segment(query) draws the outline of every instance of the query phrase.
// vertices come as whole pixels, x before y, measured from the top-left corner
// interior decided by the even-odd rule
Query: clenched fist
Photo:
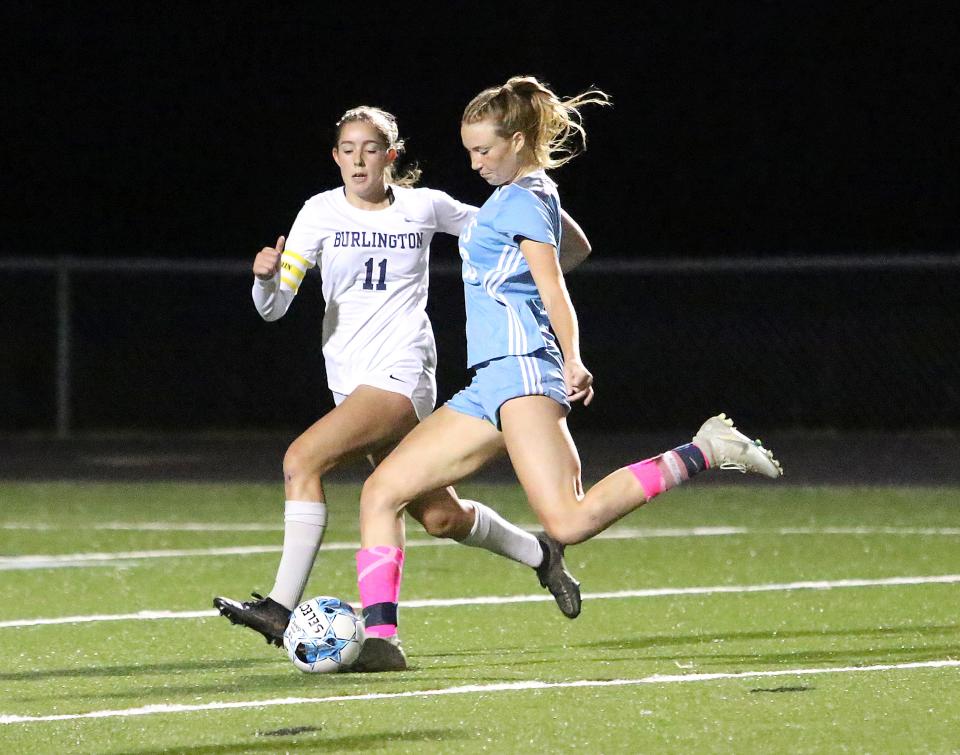
[[[252,271],[256,277],[265,280],[273,278],[279,272],[281,264],[281,258],[286,238],[282,235],[278,237],[275,248],[269,247],[265,247],[257,254],[252,267]]]

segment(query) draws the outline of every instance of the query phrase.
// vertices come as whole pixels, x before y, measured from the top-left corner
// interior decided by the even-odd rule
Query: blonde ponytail
[[[489,119],[494,121],[501,137],[507,138],[520,131],[534,162],[541,168],[549,169],[561,166],[586,149],[586,135],[579,110],[583,105],[594,104],[604,106],[612,104],[609,95],[598,89],[590,89],[563,101],[546,86],[533,76],[514,76],[501,86],[489,88],[474,97],[464,110],[462,122],[467,124]]]

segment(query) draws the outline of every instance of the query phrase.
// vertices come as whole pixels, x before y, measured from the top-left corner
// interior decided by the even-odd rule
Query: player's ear
[[[339,152],[338,150],[335,146],[332,150],[332,156],[335,163],[339,166],[340,166],[340,161]]]
[[[525,144],[525,138],[522,132],[517,131],[510,137],[511,145],[515,154],[519,154],[522,150]]]
[[[398,153],[397,149],[393,148],[389,148],[386,153],[387,162],[392,164],[398,157]]]

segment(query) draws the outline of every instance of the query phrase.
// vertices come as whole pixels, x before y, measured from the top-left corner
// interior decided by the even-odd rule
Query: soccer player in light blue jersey
[[[723,414],[707,419],[690,443],[616,470],[584,493],[578,454],[565,422],[571,402],[591,403],[594,393],[592,375],[581,359],[577,316],[566,288],[559,255],[561,207],[556,185],[544,170],[558,167],[576,155],[575,143],[585,139],[578,108],[588,104],[609,104],[607,95],[595,89],[563,101],[534,77],[513,77],[503,85],[484,90],[467,105],[461,122],[461,137],[473,169],[496,190],[462,230],[459,239],[467,313],[468,366],[475,370],[472,383],[410,432],[369,477],[361,494],[361,550],[358,555],[358,574],[368,633],[384,639],[395,638],[402,543],[395,538],[396,522],[408,502],[425,492],[451,484],[474,472],[505,447],[529,503],[548,534],[564,545],[583,542],[655,496],[710,468],[731,468],[775,478],[783,473],[771,452],[735,429]],[[392,617],[393,623],[370,621],[379,615]]]
[[[310,268],[320,268],[325,312],[317,334],[323,346],[328,387],[333,391],[335,407],[291,442],[283,461],[285,498],[283,547],[273,587],[267,596],[245,602],[218,595],[213,603],[231,622],[248,627],[279,646],[292,611],[300,602],[325,530],[327,513],[323,477],[351,458],[366,457],[373,463],[433,408],[436,396],[434,333],[426,313],[430,243],[436,233],[458,234],[477,210],[438,190],[416,187],[419,169],[398,170],[396,163],[403,146],[394,116],[378,108],[363,106],[348,110],[339,121],[331,156],[341,171],[342,185],[309,198],[300,212],[288,236],[261,250],[254,260],[252,298],[264,320],[277,320],[286,314]],[[480,502],[459,499],[451,487],[426,492],[406,508],[430,534],[491,551],[533,568],[542,586],[549,588],[562,612],[572,619],[580,612],[579,584],[564,566],[560,546],[544,535],[523,531]],[[564,258],[575,261],[589,254],[589,244],[572,218],[564,218],[570,241],[564,250]],[[382,668],[375,641],[364,647],[360,665]],[[304,399],[283,388],[282,380],[275,397],[278,406]],[[404,541],[403,519],[394,518],[395,536],[390,542]]]

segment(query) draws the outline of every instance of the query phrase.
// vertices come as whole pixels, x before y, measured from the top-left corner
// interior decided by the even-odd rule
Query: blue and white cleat
[[[710,467],[728,470],[736,470],[742,473],[751,472],[775,479],[783,475],[783,470],[779,461],[774,458],[772,451],[765,449],[759,439],[754,441],[736,429],[732,420],[722,413],[705,421],[692,440],[706,457]]]

